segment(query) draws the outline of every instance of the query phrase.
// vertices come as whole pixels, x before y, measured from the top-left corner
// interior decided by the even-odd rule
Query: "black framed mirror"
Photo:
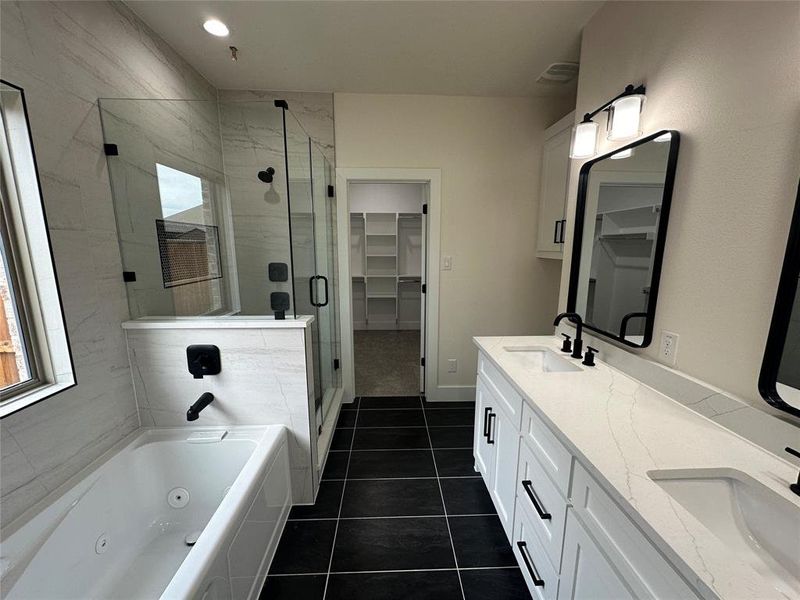
[[[800,293],[798,293],[798,281],[800,277],[800,184],[798,190],[771,323],[759,380],[759,390],[763,398],[774,407],[800,417]]]
[[[656,304],[680,139],[678,131],[662,130],[614,151],[586,162],[580,169],[567,310],[581,315],[587,329],[633,347],[646,347],[651,343]]]

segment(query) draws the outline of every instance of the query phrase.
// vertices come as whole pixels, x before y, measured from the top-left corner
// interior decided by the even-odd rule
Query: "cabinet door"
[[[540,256],[556,258],[562,253],[565,223],[564,218],[570,162],[569,153],[571,134],[572,116],[564,118],[548,130],[550,137],[545,140],[542,157],[537,246],[537,253],[544,253]]]
[[[487,486],[491,489],[492,482],[491,478],[494,459],[494,444],[488,443],[488,429],[492,412],[496,407],[493,397],[480,377],[478,377],[476,385],[476,399],[473,452],[477,469],[482,475]]]
[[[636,596],[627,587],[598,547],[579,522],[573,512],[569,509],[567,519],[564,543],[561,578],[558,596],[558,600],[636,600]]]
[[[489,441],[495,446],[493,458],[494,464],[492,468],[493,474],[490,490],[499,517],[509,539],[512,538],[515,501],[516,495],[516,480],[519,451],[519,431],[501,409],[491,413],[495,416],[490,418]]]

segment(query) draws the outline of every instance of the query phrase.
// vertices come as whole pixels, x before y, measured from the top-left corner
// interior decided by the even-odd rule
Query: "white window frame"
[[[0,391],[0,419],[76,385],[75,374],[49,235],[23,89],[0,78],[2,138],[0,146],[0,193],[2,197],[0,227],[9,260],[9,274],[18,311],[20,335],[24,338],[31,378]]]

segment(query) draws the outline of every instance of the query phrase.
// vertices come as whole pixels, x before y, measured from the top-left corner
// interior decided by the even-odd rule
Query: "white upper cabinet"
[[[563,258],[563,249],[566,225],[565,214],[570,165],[569,153],[572,127],[574,120],[574,111],[547,129],[543,146],[540,182],[537,246],[537,257],[559,259]]]

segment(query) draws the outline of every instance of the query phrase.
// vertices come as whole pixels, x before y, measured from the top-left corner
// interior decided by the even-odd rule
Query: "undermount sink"
[[[581,368],[575,365],[544,346],[506,346],[504,349],[512,359],[525,369],[543,372],[570,372],[581,371]]]
[[[800,508],[741,471],[730,469],[651,470],[647,475],[696,518],[725,545],[774,585],[775,589],[791,597],[800,597]]]

